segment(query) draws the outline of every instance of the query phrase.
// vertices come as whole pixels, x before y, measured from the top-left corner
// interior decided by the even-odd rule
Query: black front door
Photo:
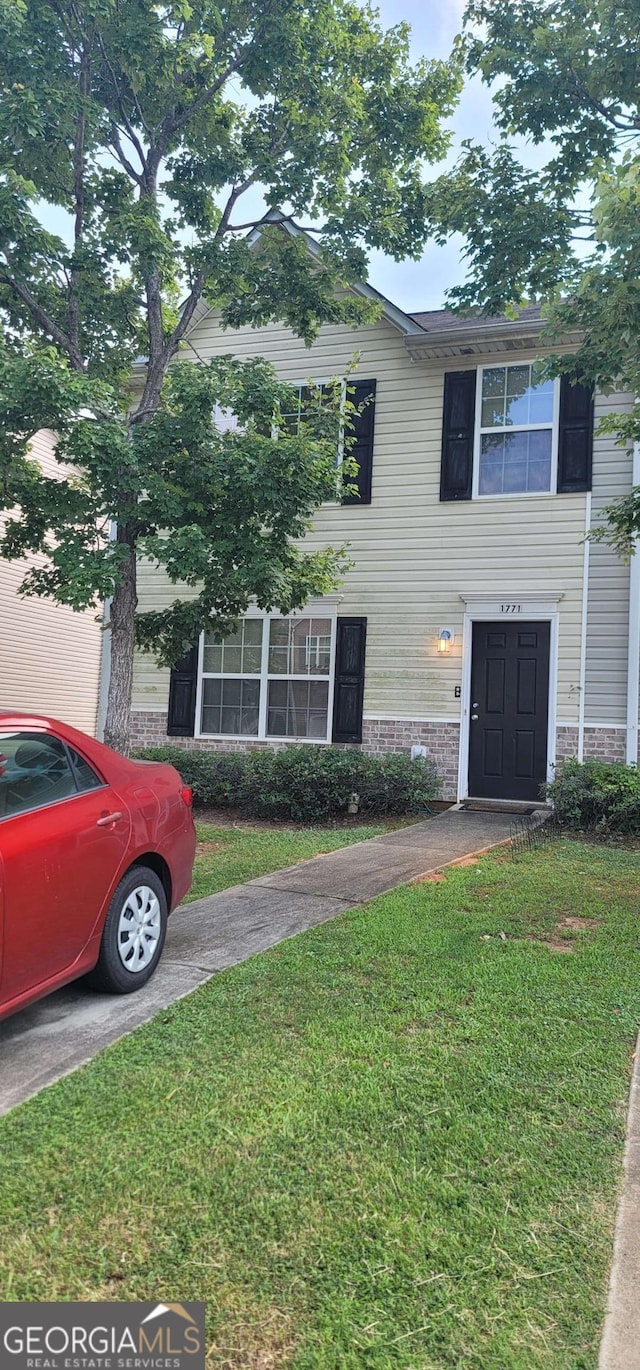
[[[473,624],[471,688],[469,774],[469,796],[503,799],[532,800],[540,798],[540,788],[546,780],[547,764],[550,622],[495,622]]]

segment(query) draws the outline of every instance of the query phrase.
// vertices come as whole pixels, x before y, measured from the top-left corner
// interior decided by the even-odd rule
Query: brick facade
[[[404,720],[364,719],[363,724],[363,750],[376,755],[391,752],[410,751],[412,744],[426,745],[428,756],[434,763],[442,782],[441,798],[456,800],[457,788],[460,725],[453,722],[431,722]]]
[[[457,794],[459,739],[459,724],[452,722],[431,722],[364,718],[362,750],[373,755],[395,752],[408,752],[414,744],[424,745],[442,781],[441,798],[455,801]],[[133,711],[131,718],[132,747],[136,749],[169,745],[189,749],[238,752],[268,747],[282,747],[288,745],[286,741],[226,740],[168,737],[166,733],[166,715],[155,711]],[[625,761],[626,734],[624,728],[601,728],[585,727],[584,742],[584,756],[610,761]],[[559,725],[556,732],[556,758],[561,760],[578,755],[578,728],[574,725]]]
[[[615,728],[603,728],[585,727],[584,742],[584,757],[607,761],[619,761],[624,762],[626,758],[626,730],[623,726]]]
[[[364,719],[362,750],[374,755],[409,750],[414,743],[425,745],[429,756],[434,762],[443,783],[442,798],[456,799],[458,762],[459,726],[454,723],[428,723],[403,720],[378,720]],[[241,752],[258,748],[287,746],[286,742],[267,742],[249,738],[245,741],[237,740],[218,740],[181,737],[168,737],[166,731],[166,715],[155,711],[133,711],[131,717],[131,744],[134,749],[156,747],[169,745],[189,749]]]
[[[556,729],[556,760],[559,761],[571,758],[577,756],[578,744],[578,727],[573,725],[559,725]]]
[[[287,745],[286,741],[279,742],[263,741],[248,737],[246,741],[235,739],[221,740],[190,737],[168,736],[166,732],[166,714],[155,711],[139,711],[133,710],[131,716],[131,748],[136,749],[169,746],[192,750],[241,752],[269,747],[282,747]]]
[[[585,725],[584,734],[584,759],[593,758],[609,762],[626,760],[626,731],[623,726],[617,727],[599,728]],[[559,725],[556,734],[556,757],[558,761],[577,756],[578,748],[578,726]]]

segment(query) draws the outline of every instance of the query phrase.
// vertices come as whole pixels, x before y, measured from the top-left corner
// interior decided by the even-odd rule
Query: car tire
[[[95,968],[86,979],[91,987],[104,992],[122,994],[133,992],[145,985],[154,973],[161,956],[166,936],[168,912],[166,892],[159,876],[148,866],[134,866],[121,880],[110,903],[103,930],[99,959]]]

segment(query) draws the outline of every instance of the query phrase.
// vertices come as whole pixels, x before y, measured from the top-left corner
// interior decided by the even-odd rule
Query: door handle
[[[105,827],[113,824],[124,816],[119,811],[114,813],[104,814],[96,821],[96,826]]]
[[[471,717],[472,721],[477,721],[479,717],[479,715],[477,714],[472,714]]]

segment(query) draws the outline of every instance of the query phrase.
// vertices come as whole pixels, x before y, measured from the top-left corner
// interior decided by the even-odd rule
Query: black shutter
[[[194,736],[197,679],[198,647],[194,646],[177,664],[171,671],[169,697],[167,727],[167,736]]]
[[[472,493],[476,376],[475,370],[445,373],[441,471],[440,501],[471,500]]]
[[[564,375],[561,379],[560,401],[557,492],[564,493],[587,491],[591,489],[593,441],[593,387],[580,384],[573,384]]]
[[[348,397],[351,403],[358,407],[371,396],[371,400],[360,413],[355,414],[352,421],[353,444],[350,449],[349,454],[358,464],[359,469],[356,477],[349,478],[345,483],[357,485],[358,495],[345,495],[344,504],[371,504],[376,380],[359,381],[348,387],[351,392]]]
[[[365,654],[367,619],[363,617],[338,617],[334,696],[333,734],[332,739],[333,743],[358,743],[362,741],[362,723],[365,665]]]

